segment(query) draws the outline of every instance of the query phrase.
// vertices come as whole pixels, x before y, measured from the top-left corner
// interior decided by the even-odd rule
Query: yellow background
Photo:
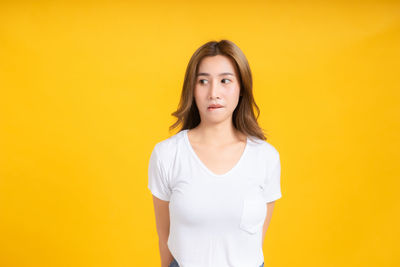
[[[281,184],[283,197],[277,201],[264,244],[265,266],[400,266],[399,247],[399,192],[400,64],[400,1],[197,1],[192,3],[175,1],[142,1],[1,1],[0,9],[0,267],[29,266],[91,266],[95,267],[160,266],[152,198],[147,186],[147,170],[150,153],[155,143],[175,134],[167,129],[175,121],[171,114],[177,107],[187,64],[193,51],[209,40],[229,39],[236,43],[248,58],[254,79],[254,94],[261,111],[259,123],[268,133],[268,141],[280,151],[282,168]]]

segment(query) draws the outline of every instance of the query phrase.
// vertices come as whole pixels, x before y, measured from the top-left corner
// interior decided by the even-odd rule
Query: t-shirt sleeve
[[[268,174],[266,178],[264,193],[264,197],[266,202],[271,202],[276,200],[282,197],[280,181],[281,171],[280,157],[278,152],[277,160],[276,158],[275,162],[271,165],[271,169],[267,172]]]
[[[171,191],[168,182],[167,176],[164,168],[162,164],[157,145],[156,145],[153,150],[150,157],[148,168],[148,187],[154,196],[162,200],[166,201],[170,201]]]

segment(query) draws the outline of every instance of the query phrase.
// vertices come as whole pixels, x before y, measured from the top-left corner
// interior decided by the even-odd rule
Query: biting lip
[[[208,109],[211,109],[222,108],[223,106],[219,104],[212,104],[208,106]]]

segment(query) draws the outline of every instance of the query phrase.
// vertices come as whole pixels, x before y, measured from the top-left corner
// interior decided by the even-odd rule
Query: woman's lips
[[[215,110],[223,108],[224,107],[208,107],[208,110]]]

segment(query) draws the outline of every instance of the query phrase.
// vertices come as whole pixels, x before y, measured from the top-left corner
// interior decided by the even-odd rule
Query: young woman
[[[170,129],[182,124],[181,130],[176,134],[155,144],[150,157],[148,172],[148,188],[152,191],[162,267],[264,267],[264,258],[262,247],[266,231],[270,222],[275,201],[281,197],[280,180],[280,159],[278,151],[268,142],[257,122],[259,109],[254,100],[252,89],[252,76],[246,57],[234,43],[228,40],[208,42],[197,49],[191,58],[187,68],[178,110],[171,114],[178,118]],[[257,118],[253,111],[253,106],[257,111]]]

